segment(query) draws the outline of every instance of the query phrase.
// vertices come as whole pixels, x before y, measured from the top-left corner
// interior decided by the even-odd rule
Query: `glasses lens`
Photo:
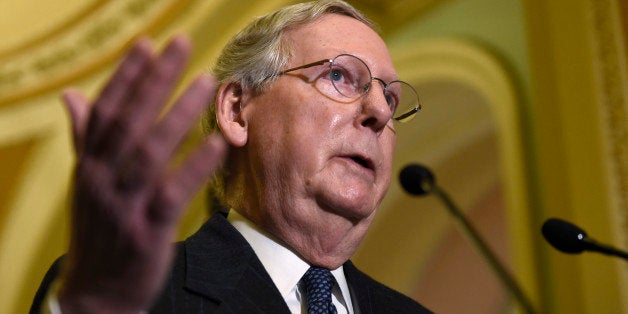
[[[341,54],[334,59],[330,66],[329,78],[339,95],[327,95],[339,101],[353,101],[368,91],[372,83],[371,73],[367,65],[360,59],[354,56],[346,54]],[[393,81],[387,85],[385,96],[393,113],[393,118],[399,122],[407,122],[413,119],[417,112],[421,109],[417,93],[412,86],[402,81]]]
[[[371,75],[369,69],[363,61],[354,56],[342,54],[336,57],[330,65],[330,78],[336,90],[343,96],[353,99],[361,96],[362,92],[368,89]]]
[[[412,120],[421,108],[419,101],[418,94],[412,86],[402,81],[394,81],[390,83],[386,89],[386,98],[391,106],[391,110],[393,110],[393,117],[396,121],[404,123]]]

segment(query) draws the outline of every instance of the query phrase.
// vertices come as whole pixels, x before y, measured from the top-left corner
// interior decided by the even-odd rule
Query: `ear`
[[[216,99],[216,116],[218,124],[227,143],[235,147],[241,147],[246,144],[248,135],[248,126],[242,115],[243,90],[239,83],[229,82],[220,86],[217,92]]]

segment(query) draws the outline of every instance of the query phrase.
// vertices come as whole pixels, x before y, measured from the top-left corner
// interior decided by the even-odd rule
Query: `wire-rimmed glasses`
[[[364,61],[357,57],[350,54],[341,54],[331,59],[325,59],[300,66],[291,68],[280,72],[276,75],[282,75],[297,70],[325,64],[329,62],[329,70],[323,74],[322,78],[330,80],[335,90],[325,89],[320,89],[327,96],[335,100],[342,102],[351,102],[364,95],[371,89],[371,85],[373,80],[377,81],[382,85],[385,98],[392,113],[394,121],[405,122],[412,120],[417,113],[422,108],[416,90],[410,85],[403,81],[397,80],[386,83],[384,80],[372,76],[369,68]]]

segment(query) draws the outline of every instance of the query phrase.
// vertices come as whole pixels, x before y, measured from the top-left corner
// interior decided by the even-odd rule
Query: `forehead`
[[[289,65],[294,66],[327,58],[332,58],[341,53],[348,53],[356,56],[365,61],[371,70],[373,76],[389,79],[397,79],[396,73],[386,45],[379,35],[367,25],[353,18],[337,14],[327,14],[313,22],[304,25],[289,31],[286,35],[292,47],[293,55]]]

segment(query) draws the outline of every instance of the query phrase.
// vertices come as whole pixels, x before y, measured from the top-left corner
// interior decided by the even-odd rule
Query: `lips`
[[[369,158],[364,156],[358,155],[349,155],[345,157],[348,158],[363,168],[373,171],[375,170],[375,167],[373,161]]]

